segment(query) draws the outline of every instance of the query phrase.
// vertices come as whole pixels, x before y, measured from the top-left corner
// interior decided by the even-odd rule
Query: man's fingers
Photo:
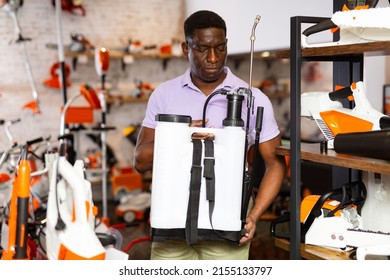
[[[190,126],[191,127],[201,127],[202,125],[202,120],[192,120]],[[208,121],[208,119],[206,119],[205,122],[206,124]]]

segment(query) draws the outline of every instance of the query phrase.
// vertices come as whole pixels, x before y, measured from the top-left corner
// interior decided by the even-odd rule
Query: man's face
[[[188,57],[193,78],[198,79],[204,82],[213,82],[217,81],[223,71],[223,68],[226,62],[227,54],[227,41],[223,29],[215,28],[207,28],[205,29],[196,29],[191,39],[187,41],[183,48],[184,54]]]

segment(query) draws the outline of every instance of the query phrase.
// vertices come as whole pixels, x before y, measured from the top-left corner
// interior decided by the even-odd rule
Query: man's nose
[[[207,60],[212,63],[214,63],[218,61],[218,56],[217,52],[215,48],[210,48],[208,51]]]

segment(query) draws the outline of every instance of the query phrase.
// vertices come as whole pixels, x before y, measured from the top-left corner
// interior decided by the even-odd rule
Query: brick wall
[[[32,95],[26,70],[22,45],[15,43],[16,36],[12,19],[4,9],[0,9],[0,119],[10,120],[19,118],[23,120],[12,128],[12,134],[16,140],[23,141],[44,135],[58,135],[60,124],[60,108],[63,104],[63,97],[60,91],[48,88],[42,85],[43,81],[50,78],[50,67],[58,58],[57,50],[47,48],[46,43],[57,43],[55,11],[51,0],[27,0],[17,12],[18,20],[24,37],[32,38],[30,42],[25,42],[36,87],[39,94],[41,111],[41,115],[35,115],[30,111],[21,109],[23,105],[32,100]],[[71,42],[70,33],[82,33],[97,47],[104,46],[111,50],[122,48],[128,39],[140,40],[146,45],[159,45],[170,42],[171,38],[181,38],[181,25],[184,13],[184,1],[180,0],[109,0],[84,0],[82,3],[86,10],[85,17],[62,12],[63,43],[67,47]],[[178,59],[170,61],[165,71],[160,60],[146,59],[137,61],[122,70],[120,60],[111,60],[107,80],[114,94],[118,87],[131,85],[136,79],[155,83],[181,73],[187,62]],[[113,106],[110,113],[107,117],[108,125],[115,125],[118,129],[109,133],[107,142],[116,149],[116,154],[122,165],[131,164],[132,146],[122,133],[122,129],[132,123],[138,123],[143,119],[144,111],[146,107],[146,103],[136,103]],[[96,73],[93,59],[89,58],[87,62],[77,64],[77,68],[71,71],[70,79],[72,86],[67,89],[68,98],[79,93],[79,84],[84,83],[99,85],[99,78]],[[0,151],[8,146],[4,133],[0,130]],[[93,145],[83,138],[84,148]],[[66,57],[66,63],[71,64],[71,59]],[[83,103],[79,100],[76,104]]]
[[[15,34],[12,20],[4,9],[0,9],[0,119],[10,120],[20,118],[21,122],[13,127],[12,132],[15,139],[21,142],[44,135],[58,136],[60,126],[60,109],[63,104],[63,97],[60,91],[44,87],[42,82],[50,77],[50,66],[59,59],[57,51],[46,47],[46,43],[56,43],[56,28],[55,11],[51,0],[27,0],[17,13],[23,35],[32,39],[26,45],[35,82],[40,99],[41,115],[36,115],[28,110],[21,110],[22,106],[33,99],[26,72],[22,46],[15,43]],[[87,15],[84,17],[61,12],[64,46],[71,44],[70,33],[82,33],[97,47],[103,46],[112,50],[122,48],[127,39],[140,40],[146,45],[169,43],[172,38],[182,39],[182,24],[184,20],[185,8],[185,0],[82,0]],[[164,70],[162,61],[158,59],[148,59],[136,60],[122,71],[120,59],[111,59],[106,83],[110,86],[112,94],[130,94],[129,86],[137,79],[147,82],[157,83],[181,74],[187,66],[187,62],[182,59],[171,59]],[[122,134],[122,130],[130,124],[141,123],[147,103],[131,103],[133,104],[112,105],[107,116],[108,125],[118,128],[108,133],[107,142],[113,148],[120,165],[128,165],[132,164],[133,146]],[[79,85],[87,83],[98,87],[100,81],[96,73],[93,59],[89,58],[87,62],[79,62],[76,69],[72,69],[70,77],[71,87],[67,89],[68,98],[79,93]],[[289,64],[282,61],[267,62],[256,60],[253,65],[253,81],[260,81],[271,76],[286,80],[289,76]],[[237,66],[233,60],[228,60],[228,65],[244,80],[249,80],[249,54],[247,58]],[[284,116],[289,107],[283,100],[275,99],[274,102],[277,119]],[[81,137],[82,143],[79,147],[83,155],[88,147],[94,147],[93,143],[85,137]],[[8,146],[4,133],[0,129],[0,152]],[[72,60],[66,57],[66,63],[72,65]],[[83,103],[81,98],[75,103],[79,105]],[[245,43],[250,50],[250,39]],[[248,38],[251,30],[247,30]]]

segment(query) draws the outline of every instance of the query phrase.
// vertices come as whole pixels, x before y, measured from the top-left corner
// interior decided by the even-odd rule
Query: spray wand
[[[247,111],[246,132],[245,151],[244,155],[243,182],[242,205],[241,215],[242,227],[243,231],[246,223],[246,216],[248,208],[250,197],[253,189],[253,185],[252,183],[255,176],[253,170],[257,171],[253,167],[252,172],[253,173],[249,174],[249,170],[247,162],[247,155],[249,140],[249,128],[250,114],[253,113],[252,81],[253,63],[254,52],[255,30],[261,18],[258,14],[255,19],[250,38],[251,42],[250,57],[250,65],[249,82],[248,89],[245,89],[247,93]],[[263,107],[258,107],[257,110],[255,147],[256,150],[259,144],[259,137],[261,129],[262,120],[263,112]],[[257,162],[257,152],[255,149],[253,163]]]

